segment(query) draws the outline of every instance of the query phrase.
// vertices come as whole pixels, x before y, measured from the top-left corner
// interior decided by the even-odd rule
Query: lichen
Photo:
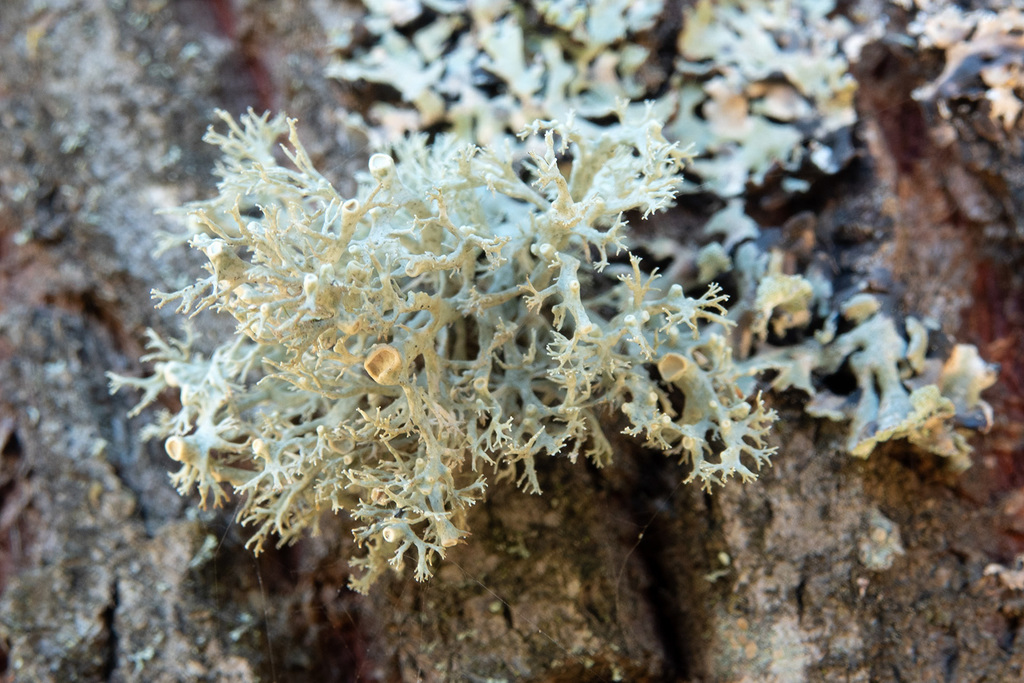
[[[609,462],[609,414],[621,413],[626,432],[688,464],[688,479],[718,484],[731,476],[752,480],[774,451],[765,441],[775,413],[738,389],[739,372],[725,338],[725,297],[713,283],[694,299],[676,285],[664,289],[628,248],[626,213],[650,214],[670,206],[685,157],[649,113],[634,117],[622,106],[618,121],[594,137],[567,122],[536,122],[523,133],[543,149],[524,164],[449,136],[404,138],[371,157],[357,197],[345,198],[312,166],[292,122],[249,114],[239,124],[222,112],[228,131],[207,136],[225,154],[217,198],[194,205],[192,247],[207,256],[209,276],[177,292],[156,294],[162,302],[178,301],[182,313],[212,309],[235,317],[240,335],[207,358],[191,351],[190,340],[164,342],[151,333],[152,376],[146,379],[113,378],[114,388],[129,385],[146,390],[138,411],[165,388],[181,389],[181,410],[163,414],[149,435],[167,437],[167,453],[182,466],[172,479],[182,493],[197,489],[202,503],[223,503],[226,483],[243,497],[238,519],[255,530],[250,543],[258,552],[271,534],[288,543],[307,527],[315,530],[322,509],[346,510],[357,520],[356,539],[369,553],[354,562],[366,571],[352,586],[364,591],[388,563],[398,568],[412,549],[419,581],[430,577],[432,560],[469,536],[464,511],[483,497],[489,471],[539,493],[536,458],[544,454]],[[272,161],[272,140],[288,130],[287,166]],[[670,395],[683,396],[681,410]]]
[[[374,103],[368,115],[384,140],[409,132],[438,126],[479,144],[513,144],[509,137],[536,118],[564,118],[573,111],[581,127],[593,126],[613,112],[619,100],[654,102],[656,114],[667,121],[666,136],[692,148],[695,158],[689,169],[701,182],[682,186],[684,192],[703,191],[733,198],[749,183],[761,185],[772,168],[783,168],[790,191],[805,191],[807,183],[798,176],[806,160],[818,175],[836,173],[849,159],[848,129],[854,122],[853,96],[856,88],[841,42],[854,32],[846,19],[828,17],[835,4],[830,1],[703,0],[683,12],[682,27],[674,43],[660,48],[677,51],[673,74],[653,65],[654,29],[668,9],[661,0],[582,2],[578,0],[532,0],[526,3],[493,0],[475,3],[449,2],[438,16],[413,30],[406,28],[424,12],[419,3],[367,3],[369,40],[355,40],[355,26],[334,37],[337,56],[326,73],[347,83],[370,82],[393,86],[402,102]]]
[[[955,6],[922,3],[922,7],[908,28],[910,35],[916,37],[921,48],[941,50],[945,57],[945,68],[935,80],[914,92],[917,99],[940,102],[940,113],[949,116],[948,101],[957,98],[983,99],[987,103],[989,116],[994,123],[1008,132],[1019,127],[1024,106],[1024,66],[1020,57],[1024,51],[1024,12],[1018,7],[1008,7],[997,11],[989,10],[964,11]]]
[[[225,130],[211,129],[205,138],[222,153],[217,195],[189,207],[189,235],[165,238],[163,248],[186,241],[207,260],[207,277],[155,298],[193,316],[207,309],[234,317],[238,334],[207,356],[198,352],[189,331],[179,341],[148,335],[153,374],[142,379],[111,376],[111,387],[143,390],[135,415],[167,388],[179,391],[181,409],[162,412],[144,435],[165,439],[167,454],[181,466],[171,479],[182,494],[197,490],[201,505],[223,505],[233,490],[256,552],[274,535],[282,545],[317,527],[324,510],[345,511],[357,522],[354,588],[365,591],[387,569],[412,558],[418,581],[430,577],[436,560],[470,536],[466,513],[498,478],[539,494],[538,460],[547,455],[609,463],[612,433],[618,430],[681,460],[685,479],[709,487],[733,477],[751,481],[775,452],[768,435],[777,415],[762,401],[761,388],[804,393],[808,415],[850,423],[844,448],[864,458],[881,442],[904,438],[965,468],[970,452],[962,428],[986,428],[992,413],[980,396],[995,374],[971,346],[957,346],[947,360],[933,354],[924,322],[901,318],[870,292],[836,294],[830,270],[770,244],[738,195],[779,169],[784,192],[803,191],[807,166],[832,174],[845,163],[854,89],[842,43],[854,34],[828,0],[698,2],[684,13],[673,74],[658,73],[649,46],[663,2],[366,0],[365,40],[352,27],[336,36],[332,77],[393,85],[400,101],[369,106],[366,133],[375,147],[353,197],[345,196],[315,166],[300,141],[296,122],[277,115],[220,116]],[[670,207],[678,194],[699,191],[717,195],[717,210],[685,245],[667,238],[635,244],[629,224]],[[644,263],[647,255],[671,265],[664,275]]]
[[[830,145],[828,141],[855,122],[853,99],[856,87],[840,42],[853,31],[846,19],[827,17],[834,7],[833,2],[737,0],[701,0],[684,12],[683,28],[678,37],[674,100],[675,116],[667,134],[691,142],[699,153],[692,167],[704,181],[702,188],[728,198],[740,194],[748,181],[759,186],[774,166],[797,172],[805,158],[822,172],[834,173],[846,163],[845,144]]]
[[[581,2],[577,0],[532,0],[527,3],[493,0],[473,3],[451,2],[432,20],[412,31],[405,28],[424,11],[418,2],[401,4],[366,2],[368,16],[363,25],[373,38],[366,47],[353,39],[354,25],[333,39],[339,54],[327,69],[327,75],[347,82],[366,81],[395,87],[402,103],[376,103],[370,110],[371,121],[382,129],[384,139],[444,123],[444,128],[478,144],[517,143],[509,138],[536,119],[563,119],[574,111],[580,126],[589,125],[587,119],[612,115],[619,100],[638,101],[646,94],[638,72],[650,55],[635,38],[652,27],[663,7],[662,0]]]

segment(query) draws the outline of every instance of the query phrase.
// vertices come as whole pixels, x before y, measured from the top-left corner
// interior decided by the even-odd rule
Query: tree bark
[[[620,437],[614,464],[603,470],[553,459],[540,470],[544,496],[529,496],[501,481],[471,514],[472,542],[454,549],[434,580],[419,586],[407,575],[390,577],[366,597],[346,589],[351,538],[347,519],[326,516],[321,535],[253,559],[229,509],[201,512],[171,489],[163,447],[139,439],[149,414],[128,420],[132,396],[108,397],[105,371],[140,375],[144,329],[176,334],[174,315],[153,309],[148,291],[178,286],[199,269],[186,252],[152,256],[158,232],[178,219],[155,213],[211,192],[214,153],[199,141],[214,109],[281,109],[300,119],[303,140],[320,168],[343,188],[365,160],[365,148],[338,133],[338,107],[360,105],[353,92],[323,78],[327,34],[352,7],[328,2],[199,0],[10,0],[0,4],[0,475],[0,681],[477,681],[848,680],[855,681],[1016,680],[1024,677],[1024,647],[1017,639],[1024,603],[1011,573],[986,571],[995,562],[1011,570],[1024,545],[1024,360],[1018,346],[1024,337],[1024,175],[1020,174],[1021,131],[995,130],[980,107],[958,109],[949,119],[910,93],[942,68],[887,37],[866,48],[858,65],[857,158],[841,175],[821,181],[810,199],[777,203],[749,198],[748,207],[765,226],[807,220],[827,257],[885,289],[904,311],[934,318],[952,339],[979,345],[984,358],[1002,363],[1001,383],[986,395],[997,415],[994,430],[975,439],[974,467],[958,477],[904,443],[890,444],[861,461],[842,452],[843,429],[803,416],[798,396],[776,395],[778,456],[757,483],[708,492],[680,483],[683,472],[674,462]],[[205,320],[208,340],[231,331],[223,322]],[[878,569],[873,557],[894,552],[891,569]]]

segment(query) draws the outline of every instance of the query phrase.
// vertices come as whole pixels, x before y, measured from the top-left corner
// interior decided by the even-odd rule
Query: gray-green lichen
[[[853,32],[845,18],[828,18],[835,5],[829,1],[701,0],[684,12],[683,29],[678,36],[675,86],[670,96],[674,101],[674,117],[667,134],[692,144],[700,154],[694,161],[694,170],[704,181],[704,188],[726,197],[741,194],[747,182],[760,185],[772,167],[797,172],[805,159],[823,173],[834,173],[847,162],[841,146],[830,146],[829,140],[856,120],[852,101],[857,87],[840,43]],[[798,179],[792,178],[793,187],[803,186]]]
[[[771,370],[775,375],[771,385],[775,390],[798,389],[811,397],[805,408],[807,414],[850,424],[845,449],[856,457],[866,457],[882,442],[904,439],[923,449],[946,458],[953,469],[962,470],[970,466],[970,447],[957,425],[986,430],[992,423],[992,410],[979,395],[996,381],[996,367],[984,362],[973,345],[955,345],[947,361],[926,357],[927,329],[917,318],[906,318],[902,332],[894,317],[882,311],[878,299],[865,293],[851,297],[817,327],[810,325],[811,284],[799,274],[781,278],[769,274],[760,280],[757,298],[783,299],[805,304],[784,309],[780,318],[777,310],[771,319],[777,334],[789,331],[795,316],[807,336],[801,342],[789,345],[777,341],[758,344],[740,364],[754,376]],[[820,380],[842,371],[852,373],[857,390],[838,394]],[[763,331],[763,322],[754,322],[755,331]],[[803,289],[794,283],[803,280]],[[840,325],[848,330],[838,333]]]
[[[483,496],[488,471],[539,492],[534,461],[540,455],[586,456],[601,466],[612,456],[605,425],[616,411],[627,421],[625,431],[689,464],[690,476],[709,484],[735,475],[749,481],[774,451],[765,441],[774,413],[741,392],[726,337],[725,298],[715,284],[693,299],[677,285],[662,287],[627,248],[627,211],[647,214],[667,208],[679,183],[684,156],[649,113],[633,116],[620,108],[621,120],[598,135],[583,134],[572,122],[535,122],[525,133],[542,151],[523,164],[449,136],[404,138],[372,158],[357,197],[344,198],[313,167],[290,121],[248,115],[239,123],[222,114],[229,131],[207,136],[225,154],[218,197],[191,207],[197,231],[190,244],[208,257],[210,276],[178,292],[157,295],[162,301],[180,300],[180,311],[212,309],[234,315],[240,335],[207,358],[190,351],[189,340],[169,342],[150,336],[155,374],[147,379],[113,378],[114,388],[128,384],[146,390],[140,409],[166,387],[180,389],[182,407],[176,414],[164,413],[149,434],[167,437],[167,451],[182,467],[172,478],[182,493],[197,489],[203,502],[223,502],[227,483],[242,497],[241,522],[256,529],[251,544],[258,550],[272,533],[285,543],[316,524],[323,509],[346,510],[362,525],[354,533],[369,554],[355,562],[366,570],[352,585],[364,590],[389,563],[398,568],[413,549],[418,580],[431,575],[431,560],[468,536],[464,511]],[[272,161],[273,140],[287,131],[289,166]],[[682,396],[682,409],[673,406],[672,391]]]
[[[571,110],[584,128],[613,113],[619,100],[654,102],[656,114],[667,121],[666,136],[691,147],[695,158],[688,170],[702,181],[681,191],[709,191],[725,197],[740,195],[748,182],[759,186],[773,167],[785,170],[788,189],[806,189],[806,182],[796,176],[806,162],[819,173],[834,173],[846,163],[849,151],[845,133],[856,119],[853,104],[855,85],[842,44],[854,32],[848,20],[828,17],[834,8],[832,0],[703,0],[683,13],[672,73],[666,74],[652,56],[654,28],[668,10],[662,0],[622,1],[543,0],[466,2],[451,0],[441,3],[388,3],[367,1],[368,18],[362,25],[371,39],[356,40],[356,25],[334,37],[338,55],[327,74],[347,82],[368,81],[394,87],[402,102],[374,104],[369,117],[384,139],[437,125],[482,145],[506,141],[537,117],[563,119]],[[439,13],[431,22],[421,20],[433,10]]]
[[[221,504],[233,489],[256,552],[274,535],[283,544],[316,527],[324,510],[347,511],[356,521],[358,591],[411,556],[419,581],[431,576],[433,562],[469,535],[465,510],[484,497],[488,481],[504,477],[538,493],[537,458],[555,455],[607,464],[612,454],[608,430],[620,430],[679,459],[706,487],[735,475],[750,481],[776,451],[767,441],[775,415],[760,398],[760,386],[806,393],[808,414],[849,423],[846,450],[865,457],[881,442],[904,438],[965,468],[970,450],[958,426],[986,427],[992,412],[979,396],[995,375],[973,347],[958,345],[947,360],[929,356],[929,329],[914,317],[899,321],[870,293],[836,296],[829,271],[817,264],[799,270],[783,249],[761,247],[761,230],[737,195],[776,168],[796,175],[808,163],[829,174],[843,165],[843,152],[826,144],[853,122],[852,83],[841,44],[853,34],[829,0],[699,2],[684,13],[673,75],[654,71],[646,39],[664,8],[661,2],[366,0],[369,45],[357,44],[355,28],[336,37],[333,77],[394,85],[402,102],[369,107],[377,147],[353,197],[342,196],[307,156],[293,122],[279,116],[221,116],[226,132],[211,129],[206,139],[222,151],[217,196],[190,207],[190,246],[206,256],[209,275],[178,291],[155,295],[193,314],[208,308],[235,317],[238,334],[207,357],[194,350],[192,337],[168,341],[150,333],[150,378],[111,377],[111,384],[144,390],[137,413],[167,388],[180,392],[181,410],[162,413],[145,435],[166,438],[167,452],[181,467],[171,478],[182,494],[197,490],[202,504]],[[644,267],[628,221],[663,210],[695,186],[682,180],[684,162],[723,203],[689,247],[662,238],[643,245],[644,251],[672,264],[664,276]],[[851,374],[856,389],[838,394],[827,379]],[[793,174],[783,189],[801,192],[805,184]],[[275,140],[288,135],[280,160]]]
[[[871,508],[866,524],[866,528],[858,542],[858,556],[861,563],[867,568],[873,571],[883,571],[891,568],[897,557],[905,554],[898,526],[884,515],[876,508]]]

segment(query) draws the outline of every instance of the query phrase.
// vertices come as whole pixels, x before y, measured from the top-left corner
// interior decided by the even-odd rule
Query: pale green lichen
[[[898,320],[870,293],[836,298],[829,270],[813,263],[800,272],[784,250],[760,246],[761,230],[735,195],[776,168],[796,175],[808,162],[827,174],[839,169],[844,155],[823,142],[853,123],[853,89],[840,43],[851,31],[828,0],[699,2],[685,12],[675,76],[644,80],[650,53],[637,42],[665,9],[659,2],[366,0],[369,47],[356,46],[351,30],[336,37],[335,47],[348,55],[329,70],[337,78],[394,85],[403,103],[370,106],[377,147],[354,197],[345,197],[317,170],[301,144],[293,120],[221,114],[227,133],[210,130],[206,139],[222,151],[217,196],[190,207],[190,246],[205,255],[209,276],[176,291],[154,293],[161,302],[178,301],[180,312],[219,311],[235,317],[239,334],[205,357],[190,339],[167,341],[150,332],[150,378],[111,377],[112,389],[129,386],[145,391],[134,415],[169,387],[180,392],[181,409],[160,414],[144,435],[165,438],[167,453],[182,466],[171,478],[182,494],[196,489],[202,505],[224,503],[233,489],[256,552],[272,536],[287,544],[317,526],[324,510],[346,510],[356,520],[355,539],[364,548],[352,586],[363,591],[386,569],[413,555],[419,581],[431,576],[433,561],[469,535],[465,511],[484,496],[489,474],[539,493],[537,459],[547,454],[609,462],[613,429],[679,458],[706,487],[734,476],[750,481],[776,450],[766,444],[774,417],[757,390],[767,373],[773,389],[805,392],[809,414],[850,423],[845,449],[864,457],[883,441],[904,438],[965,467],[970,447],[956,426],[986,427],[992,412],[979,396],[995,375],[972,347],[957,346],[947,362],[929,356],[927,327],[917,319]],[[694,156],[701,187],[725,199],[690,249],[664,237],[644,244],[645,251],[671,264],[665,277],[644,268],[628,233],[628,218],[664,210],[684,190],[681,168]],[[856,389],[835,394],[826,379],[851,373]],[[784,176],[783,191],[803,191],[806,180]],[[432,126],[447,133],[403,135]],[[694,144],[685,155],[671,137]],[[279,162],[276,139],[289,137]],[[716,279],[726,280],[733,301],[724,295]]]
[[[846,161],[844,152],[828,143],[829,138],[854,123],[853,97],[857,88],[840,43],[853,32],[845,18],[828,18],[835,5],[828,0],[789,0],[770,2],[759,0],[701,0],[684,12],[683,28],[678,38],[675,86],[670,96],[675,102],[675,115],[667,134],[692,143],[699,154],[692,167],[704,180],[703,188],[727,197],[740,194],[748,181],[758,186],[772,167],[779,166],[788,171],[797,171],[805,159],[822,172],[835,173]]]
[[[810,398],[804,410],[810,415],[850,424],[844,448],[854,456],[867,457],[880,443],[902,439],[946,459],[951,469],[962,470],[970,465],[970,449],[962,428],[985,430],[992,425],[992,411],[980,393],[995,382],[996,368],[982,360],[973,345],[955,345],[947,360],[928,356],[928,328],[913,316],[900,324],[875,295],[862,292],[838,299],[822,269],[811,266],[803,273],[785,272],[785,252],[773,249],[766,252],[756,245],[761,231],[735,201],[710,218],[706,231],[734,246],[729,255],[733,270],[719,274],[732,280],[735,294],[727,317],[736,323],[731,333],[739,364],[748,378],[737,380],[743,391],[752,391],[757,379],[772,372],[771,388],[780,391],[797,388]],[[831,388],[838,383],[825,381],[842,373],[851,375],[855,387],[840,394]]]
[[[700,184],[682,186],[683,191],[709,191],[728,198],[740,194],[748,181],[759,186],[773,167],[785,170],[784,188],[792,193],[807,190],[807,181],[793,176],[807,161],[817,173],[834,173],[846,163],[850,149],[844,133],[855,121],[853,102],[855,86],[841,42],[854,33],[848,20],[829,17],[835,6],[831,0],[704,0],[683,11],[681,32],[660,51],[677,50],[673,73],[667,74],[652,58],[654,28],[671,10],[660,0],[624,1],[538,0],[518,4],[507,0],[446,3],[446,10],[412,32],[404,28],[423,13],[419,3],[366,3],[370,15],[364,24],[373,38],[365,45],[353,40],[354,28],[335,37],[338,54],[327,74],[347,82],[367,81],[395,87],[401,103],[375,103],[368,114],[385,139],[435,125],[481,145],[507,143],[511,135],[536,118],[563,118],[572,110],[583,127],[612,113],[619,99],[654,102],[656,114],[668,121],[666,135],[693,147],[695,158],[688,171],[700,177]]]
[[[809,415],[850,423],[845,449],[856,457],[866,457],[882,442],[904,439],[925,450],[946,458],[953,469],[962,470],[970,465],[970,448],[964,435],[957,430],[958,424],[975,429],[987,429],[992,423],[992,410],[980,397],[981,391],[995,383],[995,367],[981,360],[974,346],[957,345],[944,365],[937,359],[926,359],[927,331],[919,321],[909,317],[902,334],[894,318],[883,312],[877,298],[862,293],[841,304],[842,319],[853,328],[838,335],[839,313],[830,314],[823,326],[801,342],[791,345],[762,344],[741,365],[754,376],[770,370],[777,373],[772,383],[773,390],[798,389],[812,397],[805,409]],[[837,394],[815,379],[832,376],[845,367],[854,376],[856,392]],[[785,280],[785,292],[792,289],[791,280]]]
[[[814,296],[814,289],[809,281],[798,275],[787,275],[779,272],[777,268],[772,268],[760,279],[753,308],[755,313],[752,329],[754,336],[762,340],[767,336],[769,321],[775,336],[784,336],[790,328],[805,327],[811,320],[810,305]]]
[[[536,122],[526,133],[543,151],[524,164],[451,137],[409,137],[371,158],[358,196],[346,199],[313,167],[291,122],[248,115],[240,124],[223,114],[229,133],[207,136],[225,154],[218,197],[191,207],[197,231],[190,244],[209,259],[209,276],[180,291],[156,296],[192,313],[208,308],[234,315],[240,335],[208,358],[190,351],[189,340],[168,343],[150,336],[155,375],[145,380],[113,378],[114,389],[128,384],[146,390],[140,409],[165,388],[180,388],[182,408],[174,415],[165,412],[150,434],[167,437],[167,452],[182,465],[172,479],[183,493],[197,488],[202,502],[221,503],[228,483],[242,498],[239,520],[255,529],[251,544],[258,550],[272,533],[287,543],[305,528],[315,529],[322,509],[347,510],[361,524],[354,533],[369,555],[354,562],[366,570],[352,585],[364,591],[389,561],[396,568],[414,548],[417,580],[431,575],[431,559],[468,536],[464,511],[482,497],[489,469],[537,492],[536,458],[541,455],[586,456],[601,466],[612,456],[606,429],[616,411],[624,417],[624,431],[680,458],[706,486],[734,475],[749,481],[775,450],[764,441],[775,415],[756,397],[750,402],[736,385],[741,376],[725,338],[725,298],[714,284],[696,299],[675,285],[663,290],[627,249],[626,212],[659,212],[671,203],[684,157],[649,113],[633,118],[622,107],[619,122],[593,137],[567,122]],[[272,161],[273,139],[288,131],[287,166]],[[683,398],[681,411],[669,396],[674,390]]]
[[[352,29],[334,38],[340,54],[327,69],[328,75],[344,81],[363,80],[395,87],[403,104],[376,103],[370,110],[370,119],[384,131],[384,139],[442,123],[448,131],[483,145],[510,142],[514,134],[537,118],[565,119],[571,110],[577,115],[579,125],[587,126],[587,118],[612,115],[621,99],[634,101],[646,95],[638,73],[650,53],[632,38],[651,28],[662,9],[662,0],[582,2],[578,0],[532,0],[527,3],[495,0],[480,2],[449,2],[444,10],[410,36],[404,26],[422,14],[418,3],[392,4],[366,1],[369,14],[363,25],[374,38],[367,50],[353,44]]]

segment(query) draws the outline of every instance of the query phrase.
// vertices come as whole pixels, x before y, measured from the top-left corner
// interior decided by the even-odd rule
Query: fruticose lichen
[[[717,285],[692,299],[677,285],[663,287],[628,249],[625,214],[661,211],[671,203],[684,157],[649,114],[631,118],[622,108],[620,121],[596,136],[582,135],[573,122],[536,122],[523,135],[536,138],[543,152],[520,164],[452,136],[404,138],[372,158],[356,198],[345,198],[314,169],[290,121],[248,115],[239,123],[222,114],[229,131],[208,136],[225,154],[218,197],[192,207],[199,230],[190,243],[209,258],[209,276],[177,293],[157,295],[189,312],[212,308],[235,316],[240,335],[208,358],[190,352],[188,340],[168,343],[150,336],[155,375],[143,380],[113,378],[114,386],[131,385],[147,391],[137,411],[166,387],[181,389],[181,411],[164,415],[152,433],[167,437],[167,453],[182,466],[172,478],[182,492],[197,488],[203,501],[222,502],[226,483],[243,496],[240,522],[256,529],[251,544],[258,550],[272,532],[288,543],[305,527],[315,528],[322,509],[347,510],[361,525],[354,533],[369,555],[355,562],[367,571],[352,584],[365,590],[389,561],[396,567],[414,549],[417,580],[431,575],[431,559],[468,536],[463,512],[483,496],[487,470],[514,479],[529,491],[539,491],[535,462],[539,455],[585,456],[602,466],[612,454],[605,426],[622,414],[629,434],[642,436],[647,445],[677,455],[706,486],[734,475],[749,481],[774,451],[765,441],[774,413],[741,392],[724,331],[730,324]],[[273,162],[274,139],[287,131],[289,167]]]
[[[144,390],[136,414],[167,389],[179,390],[181,409],[162,413],[145,435],[166,438],[167,452],[181,467],[171,478],[182,494],[197,490],[202,505],[224,503],[233,488],[256,552],[274,535],[283,545],[316,528],[325,509],[349,511],[362,554],[351,586],[364,592],[385,569],[413,556],[417,580],[430,577],[435,559],[469,536],[465,510],[483,497],[490,477],[511,479],[530,492],[539,492],[538,457],[583,455],[601,466],[611,459],[610,431],[621,431],[678,458],[706,487],[734,476],[750,481],[776,451],[767,443],[775,414],[761,399],[760,388],[805,393],[809,415],[849,422],[845,450],[865,457],[881,442],[901,438],[967,467],[969,448],[958,427],[985,428],[992,412],[979,396],[995,375],[972,346],[956,346],[947,360],[930,353],[928,326],[912,317],[901,320],[873,293],[835,293],[832,270],[769,243],[737,194],[780,169],[784,192],[802,192],[805,161],[827,175],[846,163],[842,131],[853,122],[851,79],[840,43],[854,35],[827,0],[699,2],[684,14],[674,74],[659,73],[647,44],[663,3],[559,0],[464,3],[453,0],[366,1],[369,47],[348,31],[334,45],[349,56],[330,68],[334,77],[392,84],[403,102],[371,106],[369,135],[378,145],[353,197],[345,197],[316,168],[299,140],[295,122],[281,117],[220,114],[226,133],[211,129],[206,139],[223,153],[216,197],[190,206],[190,246],[206,256],[208,276],[178,291],[155,295],[193,315],[206,309],[233,315],[239,334],[207,356],[195,351],[191,335],[169,342],[150,332],[150,378],[111,377],[111,385]],[[668,208],[679,193],[699,189],[683,179],[683,165],[722,206],[686,244],[664,238],[635,243],[629,222]],[[643,260],[668,264],[663,275]],[[813,230],[801,249],[813,252]]]

